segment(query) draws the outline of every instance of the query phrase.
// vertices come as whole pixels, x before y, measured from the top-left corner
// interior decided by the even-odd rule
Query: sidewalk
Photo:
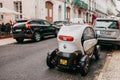
[[[10,44],[16,42],[15,39],[11,38],[6,38],[4,39],[0,39],[0,46]]]
[[[109,56],[107,57],[107,61],[105,63],[104,67],[99,76],[97,80],[120,80],[120,51],[114,51],[111,56]]]

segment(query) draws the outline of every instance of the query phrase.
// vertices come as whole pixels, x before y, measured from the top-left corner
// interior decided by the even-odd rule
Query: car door
[[[94,51],[95,46],[97,43],[97,41],[95,33],[93,29],[94,28],[88,27],[84,30],[82,37],[82,41],[81,39],[83,46],[84,50],[86,54],[92,54]]]
[[[46,35],[54,34],[55,32],[55,28],[52,26],[53,25],[48,22],[44,20],[43,22],[44,24],[44,31]]]

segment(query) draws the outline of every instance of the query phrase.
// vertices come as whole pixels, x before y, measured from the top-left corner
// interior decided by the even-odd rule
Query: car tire
[[[54,68],[55,66],[54,64],[53,66],[52,60],[50,56],[47,56],[46,63],[49,68]]]
[[[100,57],[99,52],[99,51],[96,45],[94,52],[95,59],[96,61],[100,59],[99,55]]]
[[[20,38],[16,38],[16,41],[19,43],[21,43],[25,40],[21,38]]]
[[[80,71],[81,75],[82,76],[86,76],[88,74],[89,70],[89,64],[90,66],[89,61],[90,63],[89,59],[90,61],[89,57],[86,57],[86,58]]]
[[[120,45],[117,45],[117,49],[120,50]]]
[[[41,40],[41,36],[39,32],[35,32],[34,35],[34,39],[33,37],[34,41],[39,42]]]

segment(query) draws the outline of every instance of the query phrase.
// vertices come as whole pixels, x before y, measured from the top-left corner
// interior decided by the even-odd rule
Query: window
[[[97,20],[95,26],[97,28],[105,28],[118,29],[118,22],[113,20]]]
[[[44,23],[46,26],[50,26],[50,23],[46,21],[44,21]]]
[[[91,39],[94,39],[95,38],[95,34],[93,29],[91,28],[86,28],[84,31],[83,35],[82,40],[83,41]]]
[[[4,16],[2,15],[0,15],[0,20],[3,20]],[[0,2],[0,8],[4,7],[3,6],[2,2],[1,4]]]
[[[17,15],[16,18],[17,19],[22,19],[22,6],[22,2],[20,1],[15,1],[14,4],[15,11],[19,12],[20,14],[21,12],[21,14]]]
[[[4,7],[3,6],[2,2],[1,4],[0,2],[0,8]]]

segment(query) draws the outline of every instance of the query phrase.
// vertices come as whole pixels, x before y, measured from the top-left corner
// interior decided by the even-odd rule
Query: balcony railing
[[[84,2],[80,0],[74,0],[73,3],[75,5],[83,8],[88,9],[88,4],[87,4]]]
[[[86,9],[88,9],[88,4],[84,3],[86,2],[81,1],[82,3],[82,7]]]

